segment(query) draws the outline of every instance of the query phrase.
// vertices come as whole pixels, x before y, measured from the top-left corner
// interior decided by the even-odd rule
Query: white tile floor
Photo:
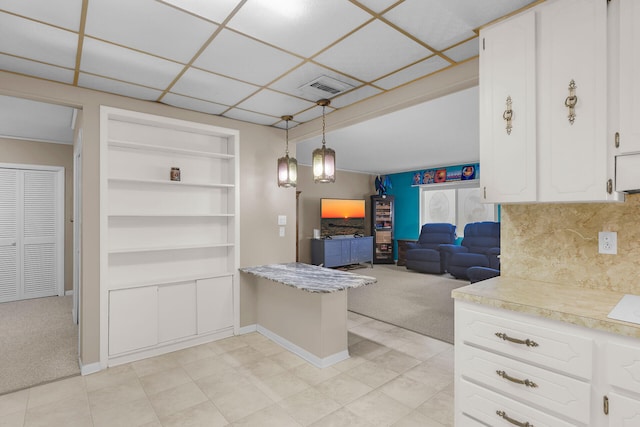
[[[349,341],[351,358],[328,368],[318,369],[257,333],[248,334],[112,368],[92,375],[71,378],[6,395],[0,396],[0,427],[147,426],[403,426],[437,427],[453,425],[453,346],[367,317],[349,313]]]

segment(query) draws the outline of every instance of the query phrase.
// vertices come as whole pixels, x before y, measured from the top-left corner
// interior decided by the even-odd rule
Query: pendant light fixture
[[[286,122],[286,149],[285,156],[278,159],[278,186],[287,188],[290,187],[296,187],[297,181],[297,161],[294,157],[289,157],[288,140],[289,121],[294,117],[290,115],[280,117]]]
[[[336,159],[334,149],[326,148],[325,133],[325,107],[329,105],[330,101],[327,99],[322,99],[317,101],[317,105],[322,106],[322,147],[314,150],[312,156],[312,164],[314,179],[314,183],[331,183],[335,182],[335,171]]]

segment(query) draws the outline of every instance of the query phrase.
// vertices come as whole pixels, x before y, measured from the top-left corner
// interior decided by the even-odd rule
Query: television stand
[[[368,262],[373,269],[373,237],[369,236],[361,237],[336,236],[330,239],[311,239],[311,252],[312,264],[317,265],[321,265],[328,268],[337,267]]]

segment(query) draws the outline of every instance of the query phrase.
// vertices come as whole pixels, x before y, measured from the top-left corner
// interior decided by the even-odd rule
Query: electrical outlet
[[[617,254],[617,232],[598,232],[599,253],[604,254]]]

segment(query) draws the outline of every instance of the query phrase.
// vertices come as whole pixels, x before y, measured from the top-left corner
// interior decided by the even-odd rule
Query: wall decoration
[[[479,177],[479,166],[478,162],[473,164],[468,164],[444,167],[435,169],[429,169],[422,171],[417,171],[413,172],[413,176],[411,184],[413,186],[447,183],[449,182],[477,180]]]

